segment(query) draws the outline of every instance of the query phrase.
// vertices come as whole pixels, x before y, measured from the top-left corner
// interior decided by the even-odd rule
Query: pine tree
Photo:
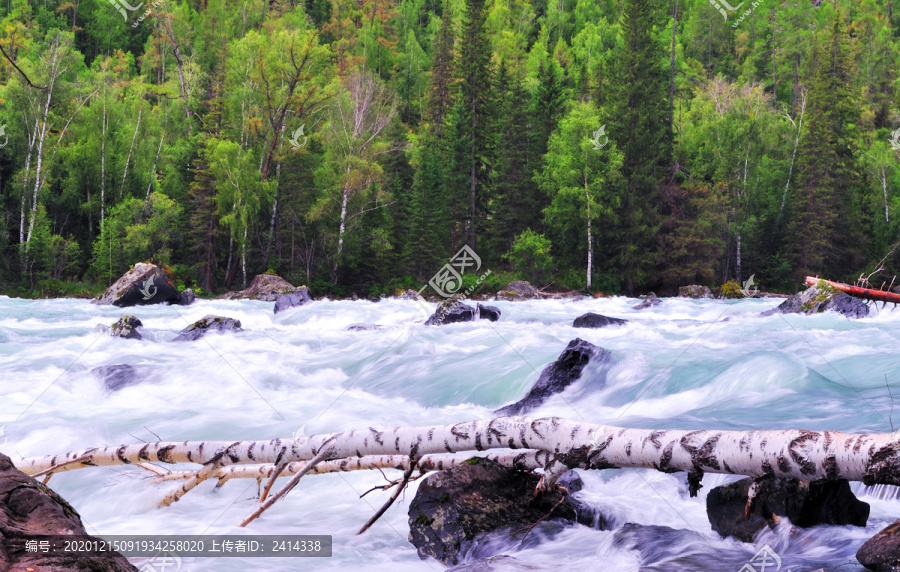
[[[624,0],[621,24],[621,48],[614,57],[607,90],[610,106],[608,136],[615,141],[624,156],[622,171],[625,181],[619,215],[621,235],[617,259],[623,273],[626,294],[633,295],[636,288],[647,284],[657,259],[655,238],[661,223],[658,186],[667,173],[672,147],[672,137],[669,121],[668,94],[669,80],[666,68],[666,55],[653,33],[661,14],[656,0]]]
[[[441,137],[441,128],[452,105],[451,98],[452,91],[454,38],[449,5],[444,5],[440,27],[432,40],[431,87],[426,110],[427,119],[433,123],[433,128],[437,138]]]
[[[859,190],[861,185],[855,154],[857,133],[860,116],[853,90],[853,69],[847,36],[842,17],[836,12],[826,49],[813,56],[818,64],[809,95],[808,126],[801,142],[796,192],[793,202],[794,217],[790,233],[798,279],[808,274],[822,274],[846,278],[863,263],[861,256],[865,240],[860,230]]]

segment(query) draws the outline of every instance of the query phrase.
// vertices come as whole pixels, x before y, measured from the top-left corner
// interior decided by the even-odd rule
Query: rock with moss
[[[229,292],[217,298],[230,300],[241,299],[259,300],[270,302],[274,302],[281,296],[294,292],[297,288],[278,275],[266,273],[255,276],[251,282],[250,286],[243,290],[234,292]]]
[[[474,321],[478,316],[477,309],[462,302],[457,296],[445,299],[440,303],[432,316],[427,319],[424,325],[441,325],[460,322]]]
[[[825,282],[820,281],[819,283],[798,294],[792,296],[774,309],[763,313],[763,315],[770,315],[774,313],[790,314],[794,313],[810,315],[827,311],[835,311],[849,318],[862,318],[868,316],[869,310],[868,304],[862,300],[855,298],[837,290]]]
[[[711,291],[716,299],[738,299],[746,297],[740,286],[735,280],[729,280],[729,281]]]
[[[883,529],[861,546],[856,555],[857,560],[868,569],[878,572],[900,572],[900,520]]]
[[[138,329],[143,327],[142,322],[137,318],[131,315],[126,314],[121,316],[110,328],[110,333],[112,336],[130,339],[143,339]]]
[[[540,294],[536,288],[526,281],[513,281],[497,293],[496,297],[501,300],[514,301],[540,298]]]
[[[280,296],[275,300],[274,311],[275,314],[285,311],[289,309],[299,307],[312,301],[312,300],[309,290],[306,286],[301,286],[293,291]]]
[[[596,519],[605,526],[604,518],[595,519],[594,511],[575,500],[570,496],[550,513],[560,498],[559,491],[534,495],[540,476],[535,473],[511,469],[484,458],[474,458],[471,462],[443,471],[432,473],[423,481],[409,507],[410,542],[415,546],[421,559],[433,557],[448,565],[459,564],[476,545],[480,545],[478,558],[494,556],[483,552],[494,545],[498,553],[504,549],[502,544],[478,541],[492,534],[505,535],[533,524],[549,513],[547,527],[576,522],[594,527]],[[562,476],[559,481],[572,495],[582,488],[581,480],[573,471]]]
[[[173,342],[194,341],[212,332],[221,334],[229,332],[238,332],[243,331],[239,320],[227,317],[212,315],[208,315],[203,318],[193,323],[182,330],[177,337],[172,340]]]
[[[171,272],[166,266],[149,263],[137,263],[99,296],[92,300],[93,304],[125,307],[165,303],[174,304],[179,304],[181,299]]]
[[[649,292],[649,293],[639,298],[642,301],[639,303],[631,308],[635,310],[640,310],[653,307],[661,304],[661,300],[658,299],[654,292]]]
[[[193,290],[188,288],[182,291],[180,295],[179,302],[180,305],[190,305],[196,301],[197,297]]]
[[[61,572],[66,571],[129,572],[137,570],[125,557],[114,551],[82,552],[35,552],[26,550],[24,542],[41,536],[63,536],[73,540],[96,541],[100,539],[89,536],[78,514],[71,505],[50,489],[18,470],[9,458],[0,453],[0,570],[18,571]]]
[[[679,297],[695,299],[710,299],[714,298],[713,294],[709,287],[700,285],[689,285],[680,287],[678,294]]]

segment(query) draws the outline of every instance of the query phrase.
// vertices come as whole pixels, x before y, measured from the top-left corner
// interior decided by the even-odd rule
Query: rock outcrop
[[[865,567],[876,572],[900,572],[900,520],[883,529],[861,546],[856,555],[857,560]]]
[[[689,285],[687,286],[683,286],[679,288],[678,295],[680,297],[695,299],[713,299],[714,297],[712,292],[709,287],[700,285]]]
[[[274,312],[275,314],[293,308],[301,306],[312,301],[312,300],[309,290],[306,286],[301,286],[293,291],[279,296],[275,301]]]
[[[546,515],[560,499],[560,492],[546,493],[534,496],[540,476],[534,473],[507,468],[492,461],[475,457],[465,464],[448,470],[433,473],[424,479],[409,507],[410,542],[416,547],[421,558],[433,557],[448,565],[457,564],[478,536],[501,530],[506,534],[530,526]],[[593,526],[596,518],[592,511],[573,500],[571,496],[554,509],[548,520],[575,522]],[[582,483],[575,473],[569,471],[557,481],[572,494],[581,489]],[[479,554],[486,558],[492,554]]]
[[[472,321],[477,317],[477,309],[465,304],[454,298],[448,298],[440,303],[432,316],[427,319],[424,325],[442,325],[452,323]]]
[[[612,325],[621,325],[626,323],[629,321],[627,320],[609,317],[591,312],[589,312],[576,318],[573,323],[573,327],[580,328],[600,328]]]
[[[173,278],[166,268],[149,263],[137,263],[91,303],[101,305],[112,305],[120,307],[166,303],[173,304],[180,304],[181,298]]]
[[[186,289],[181,292],[179,300],[179,305],[189,305],[196,301],[197,298],[195,293],[190,289]]]
[[[235,319],[221,316],[208,315],[181,330],[177,337],[172,340],[176,342],[197,340],[211,332],[216,332],[220,334],[228,332],[238,332],[243,331],[241,327],[241,322]]]
[[[0,570],[6,571],[67,572],[71,571],[98,572],[127,572],[138,571],[123,556],[115,552],[86,552],[81,554],[57,552],[26,552],[25,542],[38,536],[77,536],[86,540],[91,539],[84,527],[78,514],[69,504],[50,489],[16,469],[9,458],[0,453]]]
[[[274,302],[281,296],[293,292],[297,289],[282,277],[272,274],[261,274],[254,277],[249,287],[241,291],[229,292],[220,296],[218,298],[231,300],[238,299],[247,299]]]
[[[111,326],[99,325],[95,327],[95,331],[100,331],[105,332],[114,337],[119,337],[127,339],[135,339],[139,340],[143,338],[137,329],[143,326],[142,322],[132,315],[124,314]]]
[[[804,481],[786,478],[761,477],[756,479],[746,478],[731,484],[713,488],[707,498],[707,514],[713,529],[724,537],[730,536],[745,542],[752,542],[759,531],[768,526],[773,528],[781,517],[788,517],[793,525],[805,528],[821,524],[865,526],[871,509],[868,504],[857,499],[853,494],[847,480],[825,481]],[[748,503],[751,486],[754,492],[752,500]]]
[[[515,281],[508,284],[507,286],[497,293],[496,297],[499,299],[512,301],[539,298],[540,295],[536,288],[526,281]]]
[[[480,319],[486,319],[493,322],[499,320],[501,315],[501,311],[497,308],[493,306],[489,306],[478,303],[477,305],[478,317]]]
[[[601,362],[611,360],[611,354],[606,350],[581,339],[577,338],[571,341],[556,361],[545,368],[537,381],[527,394],[519,401],[495,411],[499,415],[520,415],[538,406],[551,396],[560,392],[580,378],[584,369],[590,361],[597,361]]]
[[[639,298],[641,301],[640,303],[632,307],[632,309],[639,310],[648,308],[656,306],[662,303],[653,292],[651,292]]]
[[[870,308],[866,302],[839,291],[821,281],[818,285],[810,287],[803,292],[793,295],[773,310],[765,311],[762,315],[771,315],[777,312],[784,314],[800,313],[809,315],[827,311],[835,311],[849,318],[862,318],[867,316]]]

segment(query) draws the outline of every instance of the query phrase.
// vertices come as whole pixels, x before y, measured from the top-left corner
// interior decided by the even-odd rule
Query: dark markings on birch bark
[[[149,454],[147,453],[147,449],[148,449],[150,445],[148,444],[143,446],[140,450],[138,454],[138,458],[139,460],[148,461],[150,460]]]
[[[395,451],[400,452],[400,438],[398,435],[395,439],[395,443],[394,445]]]
[[[428,430],[427,437],[428,441],[432,441],[433,439],[433,435],[435,430],[436,429],[432,428]]]
[[[764,475],[771,476],[775,476],[775,472],[772,467],[768,460],[763,459],[762,464],[762,470]]]
[[[382,437],[383,433],[378,431],[370,426],[370,431],[372,434],[374,439],[379,445],[383,445],[383,442]]]
[[[779,470],[783,473],[787,473],[791,470],[792,466],[790,462],[786,456],[782,455],[778,455],[777,460]],[[802,468],[800,472],[803,472]]]
[[[835,455],[828,455],[825,459],[823,464],[827,480],[836,480],[840,478],[840,471]]]
[[[877,484],[889,484],[900,485],[900,452],[895,444],[890,444],[879,449],[871,456],[862,480],[865,485],[870,486]]]
[[[175,461],[170,456],[170,452],[177,447],[173,444],[160,448],[156,453],[157,458],[160,462],[171,463]]]
[[[678,470],[674,469],[670,466],[673,454],[674,444],[675,443],[671,442],[663,449],[660,460],[660,464],[657,468],[659,471],[667,473],[678,472]]]
[[[519,436],[519,440],[523,448],[529,448],[528,444],[525,437],[526,431],[526,429],[523,425],[520,429]]]
[[[632,448],[632,440],[631,442],[630,439],[626,445],[625,451],[627,456],[631,458]]]
[[[127,446],[123,445],[118,448],[117,447],[116,454],[117,458],[125,464],[130,464],[130,462],[124,454],[126,447]]]
[[[466,432],[459,430],[458,427],[463,424],[459,424],[455,425],[451,428],[451,434],[456,437],[456,442],[459,442],[460,439],[468,440],[470,435]]]
[[[800,472],[805,475],[814,475],[817,469],[816,464],[809,460],[808,456],[802,450],[807,442],[811,441],[815,444],[818,440],[818,434],[810,431],[801,431],[799,436],[791,440],[788,449],[790,455],[794,462],[800,466]]]
[[[481,439],[481,435],[480,433],[476,433],[475,440],[475,449],[478,451],[483,451],[484,449],[484,445],[483,447]]]
[[[665,435],[665,431],[653,431],[647,439],[655,446],[657,450],[662,449],[662,443],[659,439],[659,437]],[[646,442],[643,444],[646,445]]]
[[[454,452],[452,448],[451,448],[449,444],[449,440],[445,439],[444,443],[445,445],[445,450],[450,453],[452,453]]]
[[[538,435],[540,438],[544,438],[545,436],[537,429],[536,425],[539,425],[537,419],[530,424],[530,427],[534,433]]]

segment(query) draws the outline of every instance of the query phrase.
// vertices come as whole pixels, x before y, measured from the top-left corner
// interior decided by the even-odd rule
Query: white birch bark
[[[123,172],[123,176],[120,188],[119,199],[123,199],[124,190],[128,169],[132,154],[134,145],[141,121],[142,115],[142,106],[139,106],[139,112],[135,129]]]
[[[551,418],[502,417],[440,426],[372,428],[291,439],[252,441],[199,441],[165,442],[93,448],[17,461],[16,466],[27,474],[68,471],[87,467],[138,464],[147,462],[204,464],[197,481],[172,500],[177,498],[224,467],[242,464],[281,464],[313,459],[327,443],[329,453],[324,461],[379,455],[400,455],[418,459],[426,455],[491,450],[534,450],[536,463],[557,475],[562,469],[650,468],[664,472],[724,473],[757,477],[766,475],[807,480],[844,479],[872,484],[900,484],[900,447],[896,435],[888,433],[852,434],[837,431],[779,430],[747,430],[743,431],[634,429]]]

